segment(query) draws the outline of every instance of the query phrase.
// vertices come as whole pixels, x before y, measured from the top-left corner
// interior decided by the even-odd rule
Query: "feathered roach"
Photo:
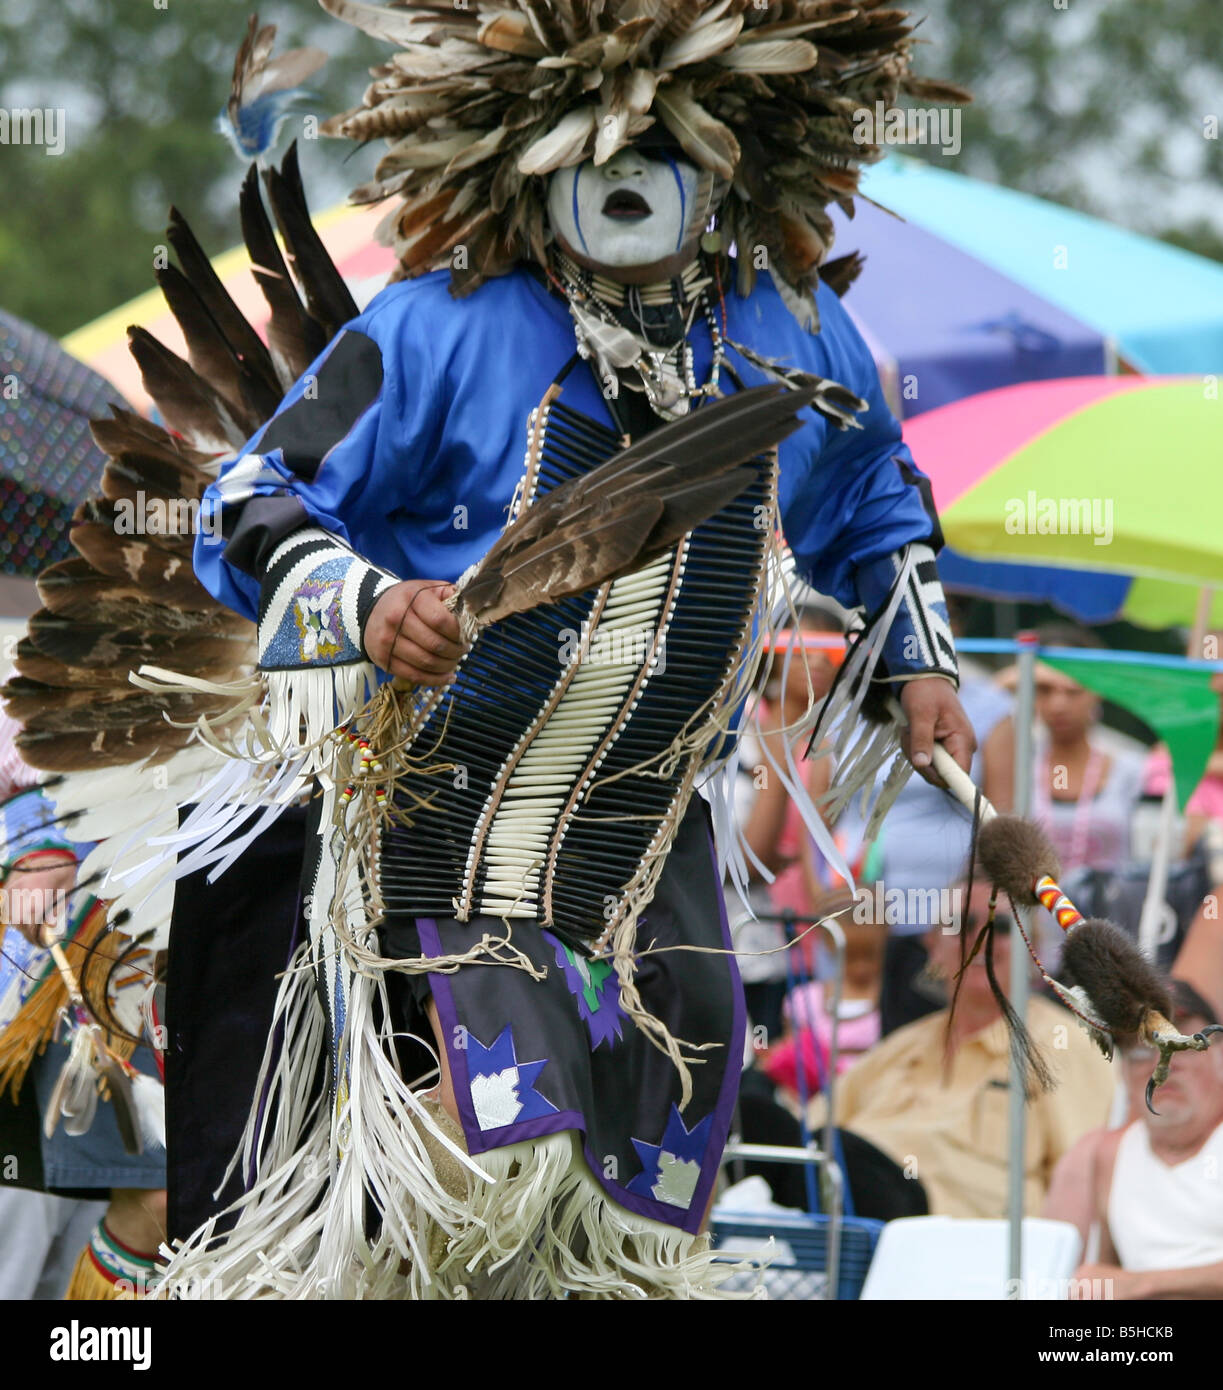
[[[911,74],[912,29],[907,14],[880,0],[777,0],[766,6],[743,0],[706,4],[691,0],[612,0],[596,5],[498,0],[469,9],[440,2],[387,7],[352,0],[320,0],[327,12],[396,48],[388,63],[376,69],[361,106],[325,121],[323,132],[363,142],[383,138],[389,146],[371,181],[353,193],[354,202],[375,202],[399,194],[404,204],[384,224],[406,277],[450,267],[454,293],[465,294],[524,259],[546,262],[543,216],[544,176],[590,158],[601,164],[650,127],[664,128],[695,164],[730,185],[719,216],[723,245],[763,248],[777,286],[808,327],[818,327],[813,293],[834,235],[827,204],[851,210],[861,167],[879,158],[878,134],[862,115],[893,107],[901,93],[949,104],[971,100],[963,88]],[[758,259],[742,253],[735,262],[741,292],[752,290]]]

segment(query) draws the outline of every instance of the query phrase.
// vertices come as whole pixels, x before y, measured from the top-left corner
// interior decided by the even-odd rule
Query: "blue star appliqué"
[[[669,1118],[660,1144],[654,1145],[633,1138],[632,1142],[643,1165],[643,1171],[627,1184],[628,1190],[666,1204],[686,1209],[691,1206],[701,1169],[701,1159],[707,1144],[714,1116],[709,1114],[690,1131],[685,1126],[676,1106],[672,1104]]]
[[[504,1128],[509,1125],[557,1113],[557,1108],[534,1089],[535,1080],[548,1063],[546,1058],[528,1062],[518,1062],[511,1026],[507,1025],[492,1045],[486,1047],[471,1034],[467,1035],[468,1074],[471,1098],[477,1121],[482,1132]]]
[[[586,1023],[590,1035],[592,1053],[605,1041],[610,1049],[622,1036],[623,1021],[626,1017],[620,1003],[620,985],[614,970],[605,961],[585,961],[546,930],[540,934],[552,945],[556,962],[563,972],[567,987],[576,1000],[580,1018]]]

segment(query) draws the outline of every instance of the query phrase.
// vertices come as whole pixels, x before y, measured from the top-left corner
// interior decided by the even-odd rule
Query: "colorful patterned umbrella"
[[[0,310],[0,574],[28,576],[71,554],[67,527],[75,507],[97,489],[105,457],[91,439],[89,417],[107,414],[110,404],[124,405],[121,396],[107,381],[65,351],[53,337]]]
[[[1192,619],[1197,586],[1223,586],[1223,531],[1216,522],[1223,509],[1223,405],[1201,379],[1090,377],[1015,386],[978,395],[926,414],[905,424],[905,440],[929,473],[949,544],[971,556],[1125,574],[1182,586],[1185,606],[1180,622]],[[1123,612],[1134,621],[1150,621],[1135,585]]]
[[[852,313],[869,297],[861,312],[869,324],[881,322],[879,301],[901,305],[888,313],[910,313],[922,331],[882,337],[897,347],[895,367],[880,366],[886,383],[890,372],[913,383],[897,402],[906,419],[969,394],[1020,381],[1106,372],[1112,367],[1081,362],[1061,369],[1056,358],[1091,349],[1086,335],[1097,335],[1121,369],[1144,373],[1217,373],[1223,370],[1223,265],[1085,214],[933,164],[892,153],[866,173],[863,190],[905,221],[884,217],[867,203],[855,221],[839,229],[838,250],[860,249],[868,254],[868,270],[846,298]],[[1124,615],[1154,628],[1190,620],[1194,597],[1175,585],[1094,571],[1073,574],[1033,564],[986,563],[948,549],[939,562],[948,589],[1019,601],[1050,602],[1083,621],[1098,622]],[[972,337],[962,338],[959,352],[935,357],[954,314],[976,337],[977,351],[966,356]],[[1054,310],[1077,327],[1077,337],[1047,317]],[[1020,351],[1007,361],[1002,346],[1007,331]],[[991,316],[973,312],[992,301],[1000,307]],[[929,309],[941,297],[944,309]]]

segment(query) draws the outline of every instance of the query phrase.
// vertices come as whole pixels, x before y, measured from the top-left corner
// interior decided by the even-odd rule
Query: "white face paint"
[[[687,161],[664,155],[651,158],[627,147],[598,167],[591,159],[576,167],[558,170],[550,177],[547,208],[552,227],[573,251],[598,264],[620,268],[647,266],[672,256],[682,249],[700,183],[697,169]]]

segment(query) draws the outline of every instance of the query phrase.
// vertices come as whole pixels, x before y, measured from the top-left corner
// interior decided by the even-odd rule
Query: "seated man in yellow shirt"
[[[868,1052],[837,1082],[836,1123],[872,1142],[926,1188],[931,1214],[996,1219],[1007,1215],[1007,1139],[1010,1059],[1007,1029],[988,982],[983,951],[965,972],[949,1034],[947,1008],[897,1030]],[[1050,1092],[1034,1097],[1027,1109],[1025,1164],[1025,1212],[1038,1215],[1055,1165],[1084,1133],[1106,1122],[1114,1094],[1114,1079],[1109,1066],[1069,1011],[1041,997],[1030,999],[1026,1024],[1056,1083]],[[928,933],[929,969],[946,980],[950,993],[960,958],[958,933],[936,924]],[[1010,970],[1011,920],[999,911],[994,953],[995,976],[1005,989]],[[961,915],[964,930],[973,940],[985,919],[990,887],[979,881]]]

